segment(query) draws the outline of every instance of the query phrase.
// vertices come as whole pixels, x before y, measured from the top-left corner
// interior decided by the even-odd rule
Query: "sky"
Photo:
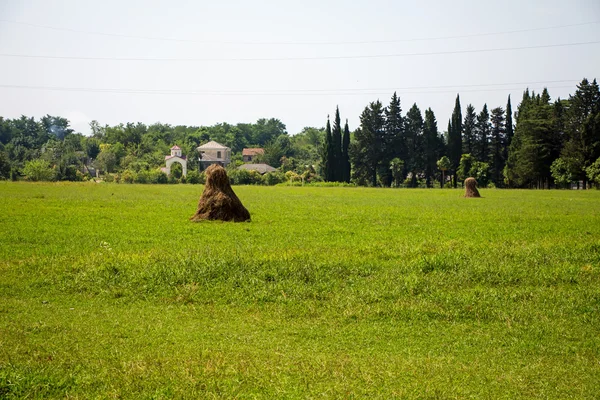
[[[404,115],[415,102],[422,112],[431,107],[437,118],[439,131],[445,131],[458,93],[464,116],[466,105],[472,103],[478,113],[486,102],[489,108],[505,107],[509,93],[515,110],[526,87],[537,92],[547,87],[552,98],[568,98],[582,78],[600,78],[600,0],[465,1],[307,0],[300,1],[108,0],[0,0],[0,117],[15,118],[25,115],[38,118],[48,114],[67,118],[76,131],[89,135],[89,122],[96,119],[101,125],[134,122],[203,126],[219,123],[254,122],[260,118],[279,118],[293,135],[306,126],[323,127],[338,105],[342,119],[348,119],[351,131],[359,127],[361,111],[372,101],[380,100],[386,106],[395,90],[400,98]]]

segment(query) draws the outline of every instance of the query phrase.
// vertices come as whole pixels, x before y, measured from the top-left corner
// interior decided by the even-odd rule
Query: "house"
[[[253,161],[257,156],[264,155],[264,149],[262,148],[244,148],[242,152],[243,160],[243,161],[248,163]]]
[[[269,164],[244,164],[237,168],[240,169],[253,170],[259,172],[261,175],[266,173],[271,172],[277,171],[277,169],[268,165]]]
[[[218,143],[214,141],[211,141],[207,143],[196,148],[199,153],[199,160],[203,170],[212,164],[218,164],[225,167],[231,162],[231,149]]]
[[[180,147],[175,144],[170,150],[172,154],[165,156],[166,167],[160,169],[168,175],[172,174],[171,173],[171,167],[173,163],[178,163],[182,165],[182,175],[185,176],[187,175],[187,161],[186,156],[182,156],[182,151]]]

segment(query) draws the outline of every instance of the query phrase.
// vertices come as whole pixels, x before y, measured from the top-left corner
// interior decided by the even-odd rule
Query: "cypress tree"
[[[455,188],[457,186],[456,171],[457,170],[462,152],[462,116],[459,95],[457,95],[454,109],[451,120],[451,128],[448,133],[448,155],[451,162],[451,168],[453,171],[453,183]]]
[[[339,107],[336,107],[336,111],[332,133],[332,180],[338,182],[343,181],[343,177],[342,142],[341,124],[340,120]]]
[[[504,111],[500,106],[491,111],[491,136],[490,140],[491,148],[490,163],[492,178],[496,186],[502,186],[502,180],[501,176],[505,163],[505,140]]]
[[[352,163],[354,167],[354,176],[359,184],[366,184],[370,181],[372,186],[377,186],[377,171],[382,159],[381,145],[385,122],[384,109],[380,101],[372,102],[365,108],[360,117],[361,126],[355,133],[355,137],[356,141],[352,144]]]
[[[510,95],[509,94],[508,99],[506,111],[506,143],[507,143],[506,147],[510,146],[510,144],[514,135],[512,116],[512,111]]]
[[[351,175],[351,166],[349,158],[350,134],[348,125],[348,121],[346,118],[342,143],[342,160],[343,182],[349,183]]]
[[[324,147],[323,162],[323,173],[325,181],[332,181],[333,179],[332,175],[333,167],[333,143],[330,123],[328,115],[326,128],[325,141]]]
[[[440,146],[438,133],[437,122],[433,111],[430,108],[425,111],[425,119],[423,131],[424,161],[426,184],[427,187],[433,187],[432,179],[437,168],[436,164],[438,159]]]

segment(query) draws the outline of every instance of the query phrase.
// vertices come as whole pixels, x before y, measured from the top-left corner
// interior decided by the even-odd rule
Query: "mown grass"
[[[600,386],[600,191],[482,191],[483,199],[463,199],[459,190],[391,190],[358,188],[234,187],[252,215],[252,223],[189,223],[202,187],[186,185],[168,186],[67,184],[32,184],[0,182],[0,398],[597,398]]]

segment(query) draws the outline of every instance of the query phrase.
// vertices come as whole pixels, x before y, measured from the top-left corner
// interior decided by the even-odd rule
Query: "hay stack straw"
[[[469,177],[464,182],[466,190],[465,191],[465,197],[469,198],[470,197],[481,197],[479,192],[477,188],[477,182],[475,178]]]
[[[193,221],[210,220],[216,220],[241,222],[250,220],[250,214],[233,191],[230,185],[229,179],[224,168],[217,164],[213,164],[206,169],[206,184],[198,204],[197,212],[189,219]]]

